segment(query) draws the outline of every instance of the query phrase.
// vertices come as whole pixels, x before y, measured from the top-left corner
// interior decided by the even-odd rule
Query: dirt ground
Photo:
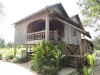
[[[8,62],[2,61],[0,61],[0,75],[38,75],[38,74],[31,70],[30,67],[32,63],[30,62],[25,63],[21,64],[16,64]],[[95,69],[95,75],[100,75],[100,51],[97,55],[96,60],[97,58],[97,61]]]
[[[98,53],[97,54],[96,60],[97,59],[95,70],[95,75],[100,75],[100,52]]]
[[[30,62],[22,64],[16,64],[8,62],[0,61],[0,75],[38,75],[36,73],[30,70]]]

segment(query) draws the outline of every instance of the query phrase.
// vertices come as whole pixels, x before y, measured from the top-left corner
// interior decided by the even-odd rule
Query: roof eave
[[[46,6],[46,7],[34,13],[32,13],[32,14],[21,19],[14,23],[11,24],[14,25],[20,22],[33,16],[37,14],[39,14],[39,13],[44,11],[45,12],[47,10],[48,6]]]

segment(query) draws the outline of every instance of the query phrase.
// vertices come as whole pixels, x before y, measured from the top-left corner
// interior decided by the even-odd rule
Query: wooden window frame
[[[76,36],[76,31],[73,27],[72,30],[72,36]]]

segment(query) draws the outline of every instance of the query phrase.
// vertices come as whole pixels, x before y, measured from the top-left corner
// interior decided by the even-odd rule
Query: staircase
[[[73,56],[68,56],[66,59],[66,65],[69,66],[76,67],[77,65],[77,57]]]

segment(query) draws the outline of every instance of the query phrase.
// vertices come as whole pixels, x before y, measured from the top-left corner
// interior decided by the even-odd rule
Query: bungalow
[[[68,44],[69,49],[68,54],[73,55],[75,54],[74,48],[75,49],[77,50],[77,55],[81,56],[83,55],[82,53],[84,49],[82,49],[82,45],[81,41],[82,43],[81,37],[82,39],[81,35],[86,36],[90,38],[91,38],[91,37],[88,32],[85,31],[80,20],[79,16],[78,15],[72,16],[74,17],[69,17],[61,3],[57,3],[59,4],[53,4],[55,5],[48,6],[42,9],[37,12],[30,15],[14,23],[13,25],[15,25],[15,31],[14,46],[15,46],[14,49],[14,55],[16,55],[16,49],[17,45],[26,45],[26,55],[28,51],[28,46],[30,46],[37,43],[42,41],[43,40],[47,40],[45,41],[51,40],[55,42],[58,42],[63,41],[67,46]]]

